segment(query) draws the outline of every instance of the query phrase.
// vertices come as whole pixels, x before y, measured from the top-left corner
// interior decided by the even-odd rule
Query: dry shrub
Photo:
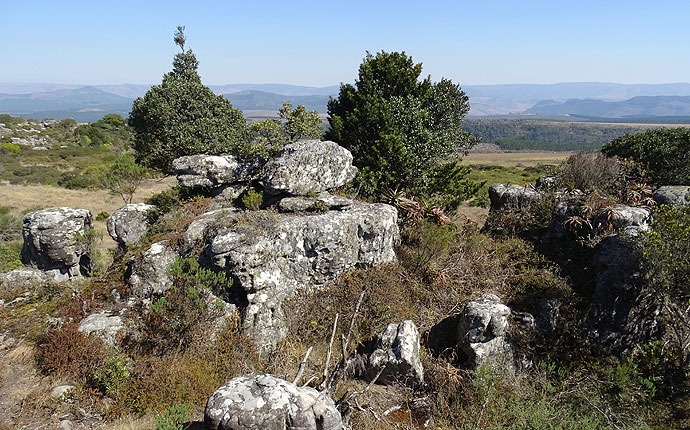
[[[579,189],[585,191],[600,191],[609,194],[615,193],[617,184],[620,177],[624,170],[622,164],[614,157],[609,157],[599,152],[580,152],[571,156],[563,162],[559,168],[558,174],[560,186],[568,188]]]
[[[47,331],[37,345],[36,362],[39,369],[47,373],[55,373],[84,382],[90,382],[98,370],[104,365],[105,353],[105,347],[101,339],[88,336],[78,330],[78,323],[65,323],[59,328]]]

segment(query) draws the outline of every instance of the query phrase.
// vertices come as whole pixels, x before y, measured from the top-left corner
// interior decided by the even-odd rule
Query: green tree
[[[132,156],[128,154],[122,154],[113,163],[90,168],[85,171],[85,175],[90,176],[96,184],[103,188],[108,189],[112,194],[121,196],[125,204],[131,203],[134,194],[144,180],[150,176],[148,169],[145,167],[137,164]]]
[[[197,72],[198,62],[191,49],[185,50],[184,27],[178,27],[174,40],[181,50],[173,59],[173,70],[164,75],[161,85],[153,86],[144,97],[135,99],[129,118],[129,123],[134,130],[135,137],[134,146],[137,161],[149,167],[157,168],[165,172],[171,172],[173,160],[179,156],[202,153],[210,154],[231,153],[237,155],[249,155],[252,151],[249,141],[249,131],[241,111],[232,107],[231,103],[222,96],[216,95],[207,87],[203,85]]]
[[[347,148],[353,153],[355,165],[360,169],[357,180],[361,190],[366,195],[377,196],[387,189],[404,189],[422,197],[430,197],[432,185],[435,167],[447,157],[467,151],[476,141],[471,135],[460,129],[460,123],[469,109],[468,98],[459,86],[446,79],[432,84],[430,76],[420,80],[422,66],[404,53],[382,51],[374,56],[368,52],[359,69],[359,75],[354,85],[342,84],[337,99],[329,99],[328,108],[330,128],[325,137],[335,141]],[[467,172],[457,164],[444,167],[444,176],[459,181],[467,181],[464,177]],[[449,167],[456,172],[448,172]],[[473,187],[453,187],[468,189]]]
[[[614,155],[624,158],[630,158],[646,166],[651,179],[659,185],[681,185],[690,183],[690,130],[685,128],[675,128],[671,129],[656,129],[632,135],[626,135],[613,140],[605,145],[601,151],[608,155]]]
[[[273,149],[280,149],[284,144],[301,139],[316,139],[321,137],[322,131],[322,121],[317,111],[307,111],[304,105],[299,105],[294,110],[290,101],[285,101],[278,112],[279,120],[268,119],[255,122],[251,126],[251,130],[254,141]]]

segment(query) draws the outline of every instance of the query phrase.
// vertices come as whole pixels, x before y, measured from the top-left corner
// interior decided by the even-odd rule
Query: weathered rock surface
[[[311,193],[318,193],[333,188],[344,185],[352,180],[356,173],[356,169],[352,164],[352,154],[346,149],[331,141],[307,140],[302,140],[286,146],[264,166],[264,172],[262,178],[266,192],[273,194],[286,193],[296,195],[307,195]]]
[[[205,256],[212,265],[231,274],[246,293],[249,305],[245,312],[244,326],[264,352],[270,352],[287,333],[281,303],[299,290],[305,288],[318,288],[333,280],[340,274],[356,265],[380,265],[395,260],[394,246],[399,242],[396,208],[383,204],[369,204],[356,202],[350,209],[310,215],[278,214],[267,212],[249,213],[235,220],[235,226],[213,238],[205,250]]]
[[[600,344],[617,352],[631,349],[650,340],[658,327],[655,317],[659,312],[655,305],[640,299],[641,284],[639,258],[634,246],[636,231],[630,227],[625,235],[611,235],[602,240],[595,249],[592,264],[595,270],[596,282],[592,310],[586,319],[585,324],[591,337]]]
[[[163,293],[172,286],[172,280],[168,272],[178,255],[175,251],[167,246],[167,241],[162,241],[153,244],[148,249],[132,259],[129,263],[127,277],[127,281],[132,288],[133,294],[141,299],[150,298],[154,295]]]
[[[518,185],[508,185],[497,183],[489,186],[489,195],[491,203],[490,209],[493,211],[508,209],[518,210],[526,207],[535,202],[539,201],[542,197],[541,193],[533,189]]]
[[[609,211],[603,213],[598,216],[588,224],[580,226],[578,230],[581,233],[586,230],[593,231],[597,226],[604,225],[609,225],[616,230],[626,230],[631,228],[649,230],[649,211],[645,209],[637,207],[633,207],[619,204],[611,207]],[[572,217],[581,216],[580,207],[582,205],[574,200],[565,200],[556,204],[553,210],[551,221],[544,238],[548,241],[568,239],[572,235],[566,225],[568,220]]]
[[[106,344],[113,345],[116,343],[118,333],[123,327],[122,318],[118,315],[112,315],[107,311],[103,311],[101,312],[92,314],[83,319],[80,323],[78,330],[87,335],[94,335],[102,339]]]
[[[538,178],[535,183],[535,188],[540,191],[545,190],[551,190],[555,189],[557,184],[558,184],[559,178],[557,175],[545,175]]]
[[[303,430],[338,430],[343,428],[342,418],[332,399],[310,387],[299,387],[286,381],[267,374],[252,374],[231,379],[214,393],[207,401],[204,416],[205,424],[212,430],[246,430],[253,429],[276,430],[296,429]]]
[[[685,206],[690,206],[690,186],[684,185],[678,186],[660,186],[655,192],[653,198],[658,205]]]
[[[649,230],[649,219],[650,215],[649,211],[643,208],[623,205],[616,205],[611,208],[612,216],[607,216],[607,220],[599,219],[596,221],[603,223],[608,222],[617,230],[624,230],[633,227],[645,230]]]
[[[423,383],[424,372],[419,354],[420,346],[419,332],[413,321],[407,320],[398,324],[389,324],[378,337],[376,348],[370,355],[368,359],[367,376],[370,381],[384,368],[377,382],[382,384],[391,385],[396,384],[413,386]]]
[[[177,178],[180,185],[189,187],[212,188],[225,184],[246,183],[256,178],[263,164],[258,160],[243,161],[231,155],[211,155],[199,154],[197,155],[185,156],[177,158],[173,161],[172,165],[176,172]]]
[[[318,196],[314,197],[303,196],[287,197],[280,200],[278,206],[279,212],[298,212],[313,211],[336,210],[340,210],[349,209],[353,204],[353,200],[346,198],[332,195],[326,192],[322,192]]]
[[[24,242],[21,257],[23,263],[45,271],[57,281],[63,281],[86,273],[91,264],[87,253],[88,244],[86,240],[81,240],[86,232],[93,228],[91,212],[85,209],[78,209],[65,207],[40,210],[27,214],[23,221],[23,236]]]
[[[12,289],[14,290],[25,289],[47,282],[52,279],[46,273],[41,270],[30,267],[22,267],[5,273],[0,274],[0,290]]]
[[[124,246],[128,244],[136,244],[145,235],[150,226],[148,214],[149,210],[156,206],[144,203],[137,204],[127,204],[116,211],[106,220],[107,230],[109,234],[119,245]]]
[[[509,307],[501,303],[500,298],[493,294],[485,293],[477,299],[468,303],[462,313],[458,327],[458,333],[459,347],[466,356],[470,367],[476,368],[484,363],[488,363],[495,367],[510,370],[514,369],[513,354],[513,348],[511,344],[511,335],[509,329],[509,320],[511,311]]]

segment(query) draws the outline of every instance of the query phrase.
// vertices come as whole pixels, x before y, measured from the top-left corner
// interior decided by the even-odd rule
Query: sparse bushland
[[[165,74],[161,85],[153,86],[143,98],[138,98],[134,101],[128,122],[134,131],[134,148],[137,161],[145,166],[169,173],[173,170],[171,164],[175,158],[185,155],[205,153],[210,154],[231,153],[235,155],[251,155],[264,148],[260,145],[258,147],[250,145],[250,133],[242,113],[233,107],[227,99],[220,95],[215,95],[207,86],[203,85],[197,72],[198,62],[191,49],[185,50],[184,27],[178,27],[174,41],[182,49],[173,59],[173,70]]]

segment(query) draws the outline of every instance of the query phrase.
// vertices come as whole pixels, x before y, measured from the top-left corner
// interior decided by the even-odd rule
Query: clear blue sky
[[[445,76],[461,84],[540,83],[583,81],[602,81],[628,83],[690,82],[690,1],[585,0],[571,1],[376,1],[150,1],[36,1],[2,0],[0,23],[0,82],[38,82],[95,84],[122,83],[159,83],[177,50],[171,38],[177,25],[186,25],[187,44],[198,56],[202,79],[206,84],[278,82],[303,85],[324,86],[353,81],[365,52],[404,50],[424,66],[424,72],[435,80]]]

